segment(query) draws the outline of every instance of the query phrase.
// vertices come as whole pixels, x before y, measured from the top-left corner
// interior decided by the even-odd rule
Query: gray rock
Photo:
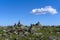
[[[54,36],[50,36],[49,35],[48,40],[58,40],[58,37]]]

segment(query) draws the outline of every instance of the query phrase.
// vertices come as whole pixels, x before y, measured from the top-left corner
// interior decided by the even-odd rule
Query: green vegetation
[[[60,40],[60,26],[43,26],[38,22],[35,24],[31,24],[30,26],[26,26],[22,25],[19,21],[17,25],[16,22],[14,25],[10,26],[2,27],[1,25],[0,30],[0,40]]]

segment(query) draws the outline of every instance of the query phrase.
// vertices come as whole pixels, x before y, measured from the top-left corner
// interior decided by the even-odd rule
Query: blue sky
[[[27,25],[31,24],[31,23],[35,23],[39,21],[42,25],[60,25],[60,0],[0,0],[0,25],[13,25],[14,23],[17,23],[20,20],[22,24]],[[34,13],[32,12],[33,9],[37,9],[37,10],[43,8],[43,10],[44,10],[45,7],[49,6],[52,7],[52,9],[56,9],[55,11],[53,11],[54,12],[56,13],[57,12],[57,14],[53,14],[51,10],[48,11],[48,10],[46,11],[46,10],[45,11],[37,12]],[[43,12],[46,14],[43,14]],[[36,15],[37,13],[38,15]],[[56,12],[55,11],[56,11]],[[38,13],[39,13],[39,14]]]

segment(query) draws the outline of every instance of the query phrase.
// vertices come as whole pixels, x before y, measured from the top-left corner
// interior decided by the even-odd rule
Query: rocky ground
[[[17,26],[15,23],[14,26],[12,26],[0,27],[0,40],[60,40],[60,27],[58,26],[59,27],[54,26],[56,27],[52,26],[41,26],[39,22],[35,24],[31,24],[30,26],[24,26],[19,23],[21,22],[18,22]]]

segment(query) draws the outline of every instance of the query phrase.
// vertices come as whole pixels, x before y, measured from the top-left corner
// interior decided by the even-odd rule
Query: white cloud
[[[46,6],[43,8],[38,8],[32,9],[32,13],[37,14],[47,14],[48,13],[53,14],[57,14],[58,13],[56,9],[55,9],[51,6]]]

